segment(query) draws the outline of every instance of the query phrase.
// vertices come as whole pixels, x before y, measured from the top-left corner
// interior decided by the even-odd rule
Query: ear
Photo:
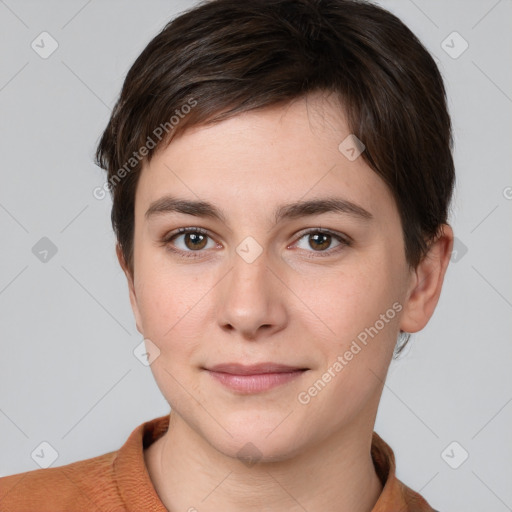
[[[128,282],[130,303],[132,308],[136,323],[136,327],[139,332],[143,335],[141,317],[138,305],[137,297],[135,291],[134,281],[134,277],[127,264],[124,257],[121,247],[118,242],[116,245],[116,254],[121,267],[126,277]]]
[[[431,243],[428,252],[413,272],[408,294],[400,324],[400,329],[405,332],[412,333],[419,331],[424,328],[432,316],[439,299],[445,275],[450,259],[453,246],[453,230],[449,225],[443,224],[440,235]]]

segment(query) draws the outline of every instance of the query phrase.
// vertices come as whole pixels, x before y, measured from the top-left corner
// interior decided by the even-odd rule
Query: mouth
[[[302,376],[309,368],[296,367],[273,363],[262,363],[254,365],[243,365],[236,363],[227,363],[213,366],[209,368],[203,368],[213,378],[224,386],[235,392],[243,394],[251,394],[260,393],[288,383]]]

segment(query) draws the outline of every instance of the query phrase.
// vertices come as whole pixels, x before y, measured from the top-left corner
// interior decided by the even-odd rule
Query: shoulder
[[[121,502],[117,489],[113,469],[114,463],[118,452],[114,451],[92,458],[53,468],[39,469],[0,478],[0,510],[8,512],[17,512],[35,510],[41,512],[62,510],[73,511],[85,510],[90,511],[123,510],[118,506]]]
[[[119,512],[129,510],[166,511],[159,500],[148,474],[144,458],[144,451],[167,430],[169,422],[169,414],[146,422],[135,428],[120,449],[92,458],[57,467],[30,471],[0,478],[0,512]]]
[[[411,512],[436,512],[421,495],[410,488],[397,478],[396,473],[396,465],[393,451],[389,445],[375,432],[373,433],[371,449],[371,453],[376,472],[383,486],[382,492],[372,512],[388,512],[392,511]]]

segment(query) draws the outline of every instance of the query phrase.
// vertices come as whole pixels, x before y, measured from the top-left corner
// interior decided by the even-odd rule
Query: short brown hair
[[[108,181],[113,200],[111,219],[124,258],[133,276],[134,203],[137,184],[143,162],[149,162],[156,151],[170,143],[174,136],[188,127],[222,120],[242,112],[287,102],[314,91],[335,92],[345,107],[350,131],[367,147],[361,156],[390,188],[400,213],[407,261],[414,268],[419,263],[447,217],[455,178],[452,154],[452,135],[443,80],[432,57],[412,32],[393,14],[364,0],[214,0],[202,3],[171,21],[146,47],[129,70],[120,95],[96,150],[96,163],[108,172]]]

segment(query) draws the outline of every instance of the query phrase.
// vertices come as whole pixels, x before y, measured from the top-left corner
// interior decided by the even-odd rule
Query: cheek
[[[137,300],[144,328],[145,336],[163,342],[169,337],[180,327],[181,319],[185,318],[194,308],[203,293],[203,285],[198,276],[194,276],[179,267],[170,264],[169,256],[164,249],[152,247],[149,239],[142,237],[136,262],[136,280],[140,286],[137,290]]]
[[[391,359],[399,331],[399,321],[401,308],[401,287],[398,268],[391,258],[387,261],[382,257],[363,265],[353,267],[352,272],[339,272],[323,284],[324,294],[317,293],[310,299],[324,321],[334,333],[323,339],[318,347],[324,356],[321,380],[332,382],[323,399],[337,403],[342,400],[346,407],[345,411],[340,410],[336,415],[336,422],[377,395]]]
[[[145,275],[140,277],[144,280],[143,288],[138,295],[138,304],[144,327],[144,335],[149,338],[153,338],[160,341],[166,337],[166,333],[178,322],[180,317],[185,313],[185,307],[182,293],[173,293],[169,283],[163,277],[158,279],[154,276]]]
[[[396,343],[401,305],[394,267],[391,260],[384,265],[382,259],[376,264],[354,267],[352,272],[347,271],[332,273],[328,280],[314,281],[321,286],[309,289],[316,290],[305,297],[332,332],[327,336],[317,337],[315,352],[323,354],[322,365],[307,384],[302,397],[310,400],[310,410],[319,416],[326,404],[334,404],[325,428],[332,428],[356,414],[366,405],[377,399]],[[306,328],[308,332],[314,333],[314,319]],[[307,292],[303,287],[301,294]]]
[[[160,274],[156,279],[146,278],[143,291],[139,299],[139,306],[145,330],[146,337],[153,337],[163,343],[173,337],[174,333],[179,332],[187,323],[186,318],[196,316],[195,308],[200,298],[197,288],[193,286],[185,286],[181,279],[175,275],[171,280]]]
[[[204,304],[201,299],[205,292],[187,278],[177,272],[168,274],[153,266],[152,269],[139,274],[144,283],[138,303],[143,325],[144,337],[149,339],[160,349],[160,355],[150,364],[155,381],[161,392],[171,406],[177,410],[184,411],[190,406],[190,393],[200,401],[203,393],[190,370],[195,361],[194,356],[201,346],[201,342],[205,337],[201,330],[204,323]]]
[[[341,350],[362,332],[378,323],[381,328],[381,315],[385,315],[385,328],[381,329],[383,335],[389,333],[394,337],[393,333],[398,324],[396,308],[392,308],[393,304],[401,298],[396,279],[391,278],[397,274],[391,265],[370,261],[363,265],[348,266],[342,270],[314,275],[299,279],[292,285],[297,295],[302,298],[313,314],[309,314],[304,318],[310,318],[308,331],[314,328],[331,340],[331,349]]]
[[[152,341],[159,347],[161,356],[151,367],[163,365],[171,371],[181,373],[186,366],[197,363],[194,356],[208,335],[208,329],[211,333],[211,296],[208,292],[212,290],[216,282],[214,271],[187,272],[185,268],[161,264],[148,258],[145,262],[141,259],[141,266],[137,269],[141,286],[137,294],[144,336]]]

